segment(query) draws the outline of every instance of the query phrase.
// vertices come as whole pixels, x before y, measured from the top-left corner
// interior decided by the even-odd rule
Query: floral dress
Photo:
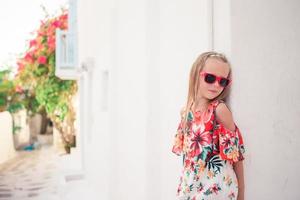
[[[205,112],[201,116],[198,112],[194,113],[190,111],[187,118],[187,125],[184,132],[183,124],[184,119],[183,115],[179,124],[172,149],[172,152],[178,155],[183,155],[183,167],[177,191],[177,196],[179,200],[233,200],[237,199],[238,189],[237,177],[233,169],[233,163],[244,159],[243,155],[245,151],[242,136],[238,128],[235,123],[235,132],[228,129],[215,118],[215,109],[222,100],[216,100],[209,104]]]

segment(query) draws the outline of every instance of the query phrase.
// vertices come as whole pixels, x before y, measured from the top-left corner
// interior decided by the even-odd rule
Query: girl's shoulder
[[[226,105],[225,101],[220,99],[217,99],[213,101],[212,100],[211,105],[214,105],[212,106],[216,107],[220,104],[222,103]]]
[[[215,110],[217,109],[220,110],[226,110],[231,112],[231,109],[230,108],[224,100],[220,100],[218,99],[214,101],[213,100],[212,104]]]
[[[222,114],[224,112],[228,113],[229,111],[231,114],[231,110],[227,104],[224,100],[216,99],[218,100],[215,100],[211,103],[215,112],[217,113],[221,113]]]
[[[231,110],[228,107],[225,102],[226,101],[218,100],[219,101],[215,103],[216,107],[215,108],[215,113],[217,121],[222,124],[228,129],[230,130],[234,130],[235,129],[235,125],[232,114]]]

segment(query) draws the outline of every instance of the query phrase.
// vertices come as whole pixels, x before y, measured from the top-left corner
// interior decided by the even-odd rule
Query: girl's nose
[[[220,87],[218,80],[217,79],[214,83],[214,86],[218,88]]]

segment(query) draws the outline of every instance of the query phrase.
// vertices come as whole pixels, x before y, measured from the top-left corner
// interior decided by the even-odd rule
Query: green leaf
[[[215,155],[208,161],[207,165],[208,163],[208,170],[212,170],[210,169],[214,170],[215,173],[220,172],[221,167],[223,167],[223,165],[222,161],[219,156],[220,155]]]
[[[17,103],[13,103],[8,106],[7,110],[11,113],[15,113],[20,110],[24,108],[22,104],[18,102]]]

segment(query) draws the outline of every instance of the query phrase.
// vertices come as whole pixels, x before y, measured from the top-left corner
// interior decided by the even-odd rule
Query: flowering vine
[[[52,17],[47,16],[41,23],[35,34],[34,38],[30,40],[27,49],[22,57],[17,60],[18,69],[15,78],[15,92],[24,94],[26,97],[23,103],[29,114],[45,111],[55,126],[63,136],[62,138],[66,146],[75,146],[75,129],[74,125],[75,119],[75,112],[72,101],[77,91],[77,82],[73,80],[63,80],[55,76],[55,33],[57,28],[64,30],[67,29],[68,23],[67,24],[68,15],[67,10],[63,10],[60,15]]]

